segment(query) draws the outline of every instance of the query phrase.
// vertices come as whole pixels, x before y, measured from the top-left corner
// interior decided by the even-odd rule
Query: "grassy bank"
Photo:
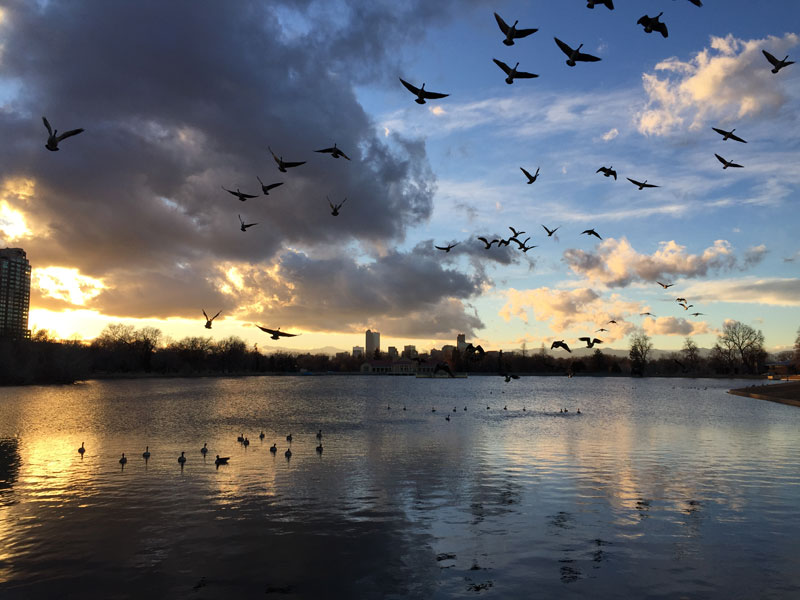
[[[736,395],[786,404],[800,407],[800,381],[793,381],[788,383],[754,386],[729,390],[728,393]]]

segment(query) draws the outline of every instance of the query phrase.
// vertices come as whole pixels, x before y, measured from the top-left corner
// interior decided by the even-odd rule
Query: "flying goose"
[[[264,184],[262,180],[257,175],[257,179],[262,187],[262,191],[264,195],[269,195],[269,191],[279,186],[283,185],[283,182],[279,182],[270,184]]]
[[[691,313],[691,316],[699,316],[704,315],[706,314],[701,312],[697,312],[695,313]]]
[[[503,19],[496,13],[493,14],[502,33],[506,35],[506,39],[502,41],[504,45],[510,46],[514,45],[514,39],[518,39],[526,37],[538,31],[538,28],[522,29],[517,30],[516,27],[518,20],[515,21],[513,25],[509,27]]]
[[[246,224],[242,219],[240,215],[238,215],[239,217],[240,223],[240,227],[241,231],[246,232],[247,228],[257,225],[259,223],[252,223]]]
[[[595,344],[599,344],[603,343],[603,341],[597,338],[584,337],[580,337],[578,341],[583,341],[587,344],[586,348],[592,348]]]
[[[236,191],[230,190],[221,185],[222,189],[235,196],[241,201],[243,202],[249,199],[256,198],[259,196],[244,193],[240,192],[238,187]]]
[[[766,58],[774,67],[771,71],[773,73],[778,73],[781,69],[794,63],[794,61],[788,61],[788,55],[786,55],[784,59],[780,60],[776,59],[776,57],[763,49],[762,52]],[[77,130],[78,133],[83,130]],[[66,136],[67,134],[63,134]]]
[[[641,24],[644,28],[645,33],[650,33],[654,31],[660,32],[664,38],[668,38],[668,31],[666,25],[658,19],[663,15],[663,11],[654,17],[650,17],[646,15],[642,16],[637,22],[637,24]]]
[[[730,167],[737,168],[743,168],[743,165],[738,164],[728,160],[715,153],[715,157],[723,164],[723,170],[724,170]]]
[[[591,62],[600,61],[601,59],[592,55],[581,53],[580,50],[583,45],[582,43],[575,49],[573,49],[565,43],[554,37],[555,41],[564,54],[568,56],[567,65],[573,67],[576,65],[576,61]]]
[[[539,173],[539,167],[537,167],[536,174],[532,175],[525,169],[521,167],[520,168],[523,173],[524,173],[527,178],[528,179],[527,184],[531,184],[535,182],[537,180]]]
[[[278,157],[271,149],[268,145],[268,148],[278,166],[279,172],[287,172],[286,169],[296,167],[305,164],[306,161],[293,162],[283,161],[282,156]]]
[[[337,216],[339,215],[339,211],[347,200],[346,196],[344,199],[341,203],[337,204],[335,204],[326,196],[327,199],[331,208],[331,215],[333,216]]]
[[[270,334],[271,339],[277,340],[281,337],[294,337],[300,334],[293,334],[280,331],[279,328],[274,330],[257,325],[259,329],[269,334]]]
[[[653,184],[649,184],[646,179],[644,182],[640,182],[632,179],[631,178],[627,178],[630,182],[638,187],[640,191],[644,189],[645,188],[651,188],[660,187],[660,186]]]
[[[552,230],[548,229],[546,226],[542,225],[543,229],[544,228],[548,235],[548,237],[550,237],[561,227],[559,226]]]
[[[47,119],[43,115],[42,120],[49,134],[47,142],[44,147],[51,151],[59,151],[58,145],[61,141],[69,137],[82,133],[85,129],[80,128],[64,132],[60,135],[58,135],[58,130],[53,130],[50,125]]]
[[[582,234],[586,234],[590,236],[594,236],[602,240],[602,237],[593,229],[587,229],[580,233]]]
[[[512,238],[516,238],[516,237],[525,233],[527,232],[523,231],[517,231],[514,227],[510,226],[508,227],[512,233]]]
[[[493,244],[498,242],[499,240],[495,239],[491,241],[488,241],[487,238],[483,237],[477,237],[478,240],[482,241],[485,245],[485,249],[490,249],[492,245]]]
[[[565,340],[556,340],[558,341],[553,341],[551,345],[551,350],[559,348],[559,347],[564,349],[568,352],[571,353],[571,349],[569,347],[564,341]]]
[[[614,169],[613,171],[613,166],[609,167],[607,167],[603,166],[596,171],[596,173],[600,173],[602,172],[605,177],[608,177],[613,176],[616,181],[617,177],[617,173]]]
[[[333,158],[337,158],[342,157],[350,161],[350,159],[342,150],[338,149],[335,142],[333,147],[325,148],[326,149],[317,150],[314,152],[323,153],[329,153]]]
[[[206,319],[205,328],[210,329],[212,328],[212,323],[214,319],[218,317],[221,312],[221,310],[212,317],[208,317],[208,316],[204,309],[202,309],[203,314]]]
[[[508,85],[513,84],[514,79],[527,78],[537,78],[538,74],[531,73],[517,70],[519,63],[518,61],[513,68],[509,67],[506,63],[493,58],[494,63],[504,71],[507,76],[505,81]]]
[[[734,134],[735,128],[730,131],[723,130],[718,128],[712,127],[712,131],[713,130],[723,136],[723,141],[727,141],[729,139],[743,143],[748,143],[744,139]]]
[[[597,332],[607,332],[608,330],[604,328],[600,328],[595,331]]]
[[[688,310],[688,308],[693,307],[693,304],[687,304],[683,303],[679,305],[681,306],[686,310]]]
[[[674,283],[666,284],[659,281],[656,281],[656,283],[660,285],[662,288],[667,289],[675,285]]]
[[[446,246],[442,247],[443,246],[433,246],[437,249],[443,250],[448,254],[451,250],[453,248],[459,244],[459,242],[455,242],[457,243],[450,244]]]
[[[612,320],[608,321],[608,324],[617,324],[617,321],[615,320]]]
[[[415,102],[419,104],[426,104],[425,99],[437,99],[447,97],[449,94],[436,93],[425,90],[425,83],[423,83],[421,88],[418,88],[400,78],[401,83],[411,92],[417,96]]]
[[[644,312],[639,314],[641,315],[639,316],[649,316],[654,318],[657,316],[649,312]]]
[[[688,301],[684,298],[681,297],[677,298],[676,297],[676,302],[680,304],[681,303],[685,303]]]

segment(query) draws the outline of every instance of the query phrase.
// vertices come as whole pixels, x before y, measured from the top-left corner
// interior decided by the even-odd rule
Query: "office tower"
[[[467,346],[465,339],[465,334],[462,333],[457,335],[457,344],[456,346],[459,352],[464,352]]]
[[[366,330],[366,340],[365,344],[366,352],[366,357],[371,360],[374,356],[376,350],[380,351],[380,332],[373,332],[370,330]]]
[[[17,248],[0,249],[0,337],[15,339],[31,338],[28,328],[28,317],[30,298],[31,267],[24,250]]]

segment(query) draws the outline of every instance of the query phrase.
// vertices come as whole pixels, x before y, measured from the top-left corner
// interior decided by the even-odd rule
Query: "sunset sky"
[[[488,349],[549,346],[553,339],[573,340],[605,326],[604,347],[627,349],[629,334],[641,326],[659,349],[678,349],[688,334],[702,347],[711,347],[725,320],[736,319],[763,331],[770,351],[791,347],[800,323],[800,135],[800,64],[772,73],[761,49],[781,58],[800,59],[800,4],[794,0],[705,0],[699,9],[687,0],[615,0],[615,9],[587,9],[585,0],[529,1],[318,0],[217,2],[0,0],[0,247],[22,247],[33,265],[30,327],[50,329],[57,337],[92,339],[110,322],[155,326],[172,338],[236,335],[264,349],[274,345],[298,349],[363,346],[367,327],[380,331],[382,347],[415,344],[421,349],[453,342],[459,331]],[[511,246],[486,250],[476,236],[508,237],[510,226],[524,230],[537,247],[525,254]],[[508,48],[492,14],[495,10],[509,23],[540,30]],[[61,143],[59,152],[47,152],[43,115],[60,131],[83,127],[86,131]],[[603,59],[569,68],[553,37]],[[508,86],[492,58],[540,75]],[[284,182],[267,196],[241,202],[220,187],[259,193],[258,175],[265,183]],[[419,106],[399,79],[450,96]],[[670,37],[645,33],[637,19],[662,12]],[[255,324],[303,334],[273,343]],[[307,163],[284,174],[278,171],[267,146],[287,160]],[[710,128],[734,129],[748,144],[726,141]],[[314,153],[336,143],[352,161]],[[338,218],[331,216],[327,198],[345,203]],[[202,310],[222,313],[208,332]],[[714,153],[746,167],[723,170]],[[618,181],[595,173],[600,166],[614,166]],[[640,192],[626,177],[660,185]],[[541,174],[530,186],[519,167]],[[242,233],[237,215],[257,225]],[[447,255],[433,246],[461,242]],[[694,305],[688,312],[677,305],[676,296]],[[579,233],[594,227],[603,241]],[[549,239],[541,225],[560,229]],[[655,281],[676,284],[665,291]]]

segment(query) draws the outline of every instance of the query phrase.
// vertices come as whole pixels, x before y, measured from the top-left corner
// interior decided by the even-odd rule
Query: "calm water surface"
[[[0,389],[0,598],[231,598],[238,595],[261,598],[800,598],[800,409],[726,394],[725,390],[747,384],[740,381],[664,379],[525,378],[506,384],[496,376],[459,380],[326,376],[172,380],[97,381],[73,386]],[[215,469],[215,455],[231,456],[230,465]],[[315,452],[317,429],[323,429],[323,454]],[[284,457],[289,432],[293,435],[291,460]],[[247,449],[235,440],[241,432],[251,440]],[[183,470],[176,460],[182,450],[188,457]],[[123,469],[117,461],[123,451],[130,460]],[[199,451],[205,441],[211,450],[206,460]],[[153,456],[146,462],[141,456],[147,444]],[[279,447],[276,457],[267,451],[274,441]],[[82,459],[76,450],[83,441],[87,450]]]

